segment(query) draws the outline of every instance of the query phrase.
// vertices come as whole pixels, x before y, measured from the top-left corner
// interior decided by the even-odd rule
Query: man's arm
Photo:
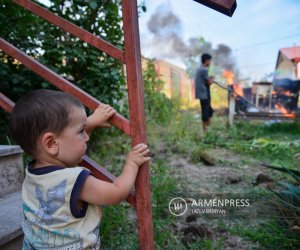
[[[208,71],[209,70],[205,70],[203,73],[206,84],[209,86],[214,83],[214,76],[210,76],[209,78]]]
[[[215,80],[214,76],[210,76],[207,81],[207,85],[209,86],[214,83]]]

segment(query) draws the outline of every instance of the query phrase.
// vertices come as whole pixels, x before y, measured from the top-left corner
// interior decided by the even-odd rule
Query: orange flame
[[[229,85],[235,84],[234,83],[234,74],[233,72],[228,70],[224,70],[223,75],[223,76],[226,80],[226,84]]]
[[[243,89],[241,84],[239,83],[235,83],[237,84],[233,84],[233,88],[235,93],[236,94],[240,96],[243,96]]]
[[[287,96],[291,96],[293,94],[289,91],[285,91],[283,92],[282,93],[282,94]]]
[[[272,93],[274,95],[280,94],[279,95],[291,96],[294,95],[289,91],[283,91],[277,92],[273,90]]]
[[[279,104],[275,104],[275,108],[281,111],[281,112],[285,117],[290,118],[295,118],[296,116],[297,115],[293,113],[289,113],[283,106]]]

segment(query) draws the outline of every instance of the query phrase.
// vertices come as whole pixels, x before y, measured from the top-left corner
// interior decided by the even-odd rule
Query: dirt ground
[[[189,159],[175,153],[164,154],[164,161],[168,163],[172,169],[172,175],[180,181],[184,180],[183,182],[185,199],[189,200],[189,195],[192,199],[200,198],[196,196],[203,194],[207,194],[220,193],[225,194],[225,198],[229,198],[230,194],[241,194],[246,196],[254,190],[264,190],[272,184],[272,171],[261,166],[260,163],[248,157],[233,153],[224,149],[213,149],[205,153],[213,164],[208,165],[203,159],[198,162],[194,163]],[[183,242],[188,243],[192,242],[199,238],[210,239],[214,244],[213,249],[262,249],[259,244],[244,237],[240,237],[232,234],[227,228],[245,223],[249,226],[257,227],[258,224],[264,221],[263,216],[254,216],[266,210],[259,201],[243,211],[244,216],[237,215],[235,219],[228,219],[216,216],[212,219],[210,216],[193,214],[189,208],[183,216],[176,217],[172,225],[172,229],[176,234],[180,234]],[[222,242],[221,246],[217,247],[220,242]]]

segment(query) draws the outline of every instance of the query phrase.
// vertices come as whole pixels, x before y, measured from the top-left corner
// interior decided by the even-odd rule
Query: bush
[[[68,33],[36,16],[27,11],[8,0],[3,0],[0,6],[0,36],[18,48],[24,51],[60,75],[64,77],[103,102],[111,104],[118,110],[120,109],[125,89],[121,63],[76,38]],[[121,26],[122,22],[120,9],[121,7],[119,0],[109,1],[92,1],[74,0],[71,5],[66,1],[57,1],[51,0],[48,9],[69,21],[104,39],[121,48],[123,47],[123,34]],[[47,82],[2,52],[0,52],[0,78],[1,80],[0,91],[14,101],[31,90],[43,88],[55,88],[50,86]],[[0,143],[7,143],[7,116],[1,111],[1,117],[5,116],[5,119],[0,119]]]

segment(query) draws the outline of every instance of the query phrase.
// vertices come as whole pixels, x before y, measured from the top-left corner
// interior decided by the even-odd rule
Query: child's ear
[[[50,154],[51,155],[56,155],[59,151],[58,145],[56,141],[56,137],[57,137],[54,133],[50,132],[46,132],[41,138],[41,142],[42,146],[46,152]]]

